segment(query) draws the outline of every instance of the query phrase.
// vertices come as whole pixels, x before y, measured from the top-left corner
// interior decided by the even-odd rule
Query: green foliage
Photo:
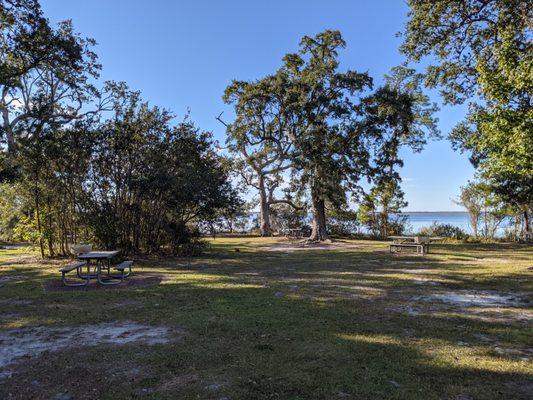
[[[451,104],[458,104],[470,100],[468,116],[449,135],[455,147],[470,154],[471,161],[496,194],[508,203],[521,209],[526,221],[524,230],[529,231],[529,217],[533,202],[533,121],[533,111],[531,97],[533,86],[532,18],[530,1],[522,0],[453,1],[441,0],[430,2],[419,0],[410,0],[409,20],[404,35],[403,52],[415,61],[421,61],[424,57],[432,55],[436,60],[428,67],[426,83],[430,87],[440,87],[445,101]]]
[[[506,203],[501,197],[494,193],[491,187],[487,182],[481,181],[474,181],[461,188],[461,192],[458,204],[463,205],[469,214],[470,225],[475,239],[479,237],[493,239],[496,235],[497,230],[508,216],[513,215],[515,210]]]
[[[272,225],[273,230],[281,233],[285,233],[288,229],[292,229],[301,228],[305,225],[305,220],[306,212],[305,208],[297,209],[287,204],[283,203],[272,205],[271,209]]]
[[[458,227],[450,224],[440,224],[435,221],[430,226],[421,228],[417,235],[424,236],[435,236],[454,239],[459,240],[465,240],[468,238],[468,234],[465,231]]]
[[[360,224],[358,220],[358,213],[350,209],[344,209],[338,210],[334,209],[330,211],[329,218],[329,223],[328,227],[329,231],[332,236],[345,237],[351,237],[358,232],[360,228]]]
[[[403,234],[406,228],[407,217],[401,214],[401,209],[407,205],[403,198],[403,193],[400,187],[399,181],[394,179],[386,179],[383,177],[370,191],[368,194],[364,195],[358,210],[358,219],[361,224],[365,226],[372,235],[383,239],[390,235],[398,235]]]
[[[31,136],[39,136],[42,130],[55,129],[63,124],[94,114],[94,110],[90,110],[88,106],[91,100],[98,99],[97,109],[105,107],[104,101],[92,82],[97,77],[100,68],[96,54],[91,50],[95,43],[93,39],[82,37],[74,31],[71,21],[60,22],[57,27],[52,27],[43,15],[38,1],[26,0],[11,1],[1,0],[0,5],[0,51],[1,56],[0,67],[0,110],[2,114],[2,127],[0,131],[0,139],[6,138],[9,152],[13,154],[20,145],[19,140]]]
[[[139,93],[121,90],[117,94],[114,117],[103,123],[98,129],[89,168],[89,178],[83,186],[88,194],[85,220],[92,228],[97,239],[105,246],[148,251],[158,251],[166,244],[175,252],[193,236],[198,221],[213,219],[219,210],[235,207],[239,201],[228,181],[228,176],[221,159],[214,150],[211,135],[200,131],[187,119],[175,126],[170,126],[169,122],[172,117],[168,112],[142,102]]]
[[[0,186],[0,241],[15,241],[21,237],[16,233],[15,229],[20,220],[24,216],[24,212],[26,208],[25,199],[19,192],[20,188],[16,185],[1,183]]]
[[[431,87],[440,87],[445,101],[454,104],[464,102],[480,92],[489,98],[497,98],[504,104],[509,94],[517,90],[531,89],[531,55],[529,51],[531,47],[531,23],[530,2],[523,0],[466,0],[462,1],[438,0],[429,2],[422,0],[409,0],[409,19],[403,34],[404,40],[401,49],[408,57],[417,62],[431,55],[437,60],[428,67],[426,82]],[[493,83],[504,76],[508,84],[492,87]]]

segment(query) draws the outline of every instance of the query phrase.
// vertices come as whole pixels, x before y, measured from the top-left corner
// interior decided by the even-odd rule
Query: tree
[[[498,196],[492,190],[488,183],[481,181],[474,181],[461,188],[461,192],[460,197],[457,203],[465,207],[469,215],[470,223],[474,236],[477,239],[479,235],[485,238],[491,239],[495,237],[498,229],[506,218],[512,213],[512,209]]]
[[[260,236],[270,236],[272,232],[271,228],[270,207],[275,204],[284,203],[296,208],[300,208],[290,197],[276,198],[275,193],[283,181],[282,173],[290,168],[289,154],[292,150],[292,144],[285,135],[285,120],[283,99],[286,88],[286,83],[280,75],[266,77],[256,82],[233,81],[226,89],[223,98],[226,104],[234,104],[236,117],[235,121],[230,124],[224,124],[227,128],[227,142],[229,150],[234,156],[234,167],[247,186],[257,189],[259,196],[260,224]]]
[[[223,210],[234,207],[235,203],[240,201],[230,184],[228,174],[221,157],[216,154],[210,133],[200,132],[188,118],[173,127],[169,124],[174,115],[158,107],[151,107],[141,99],[140,93],[118,85],[113,94],[113,115],[96,129],[97,138],[91,157],[91,164],[84,192],[88,194],[85,204],[86,220],[98,241],[107,247],[119,247],[126,250],[156,252],[167,246],[174,253],[180,252],[198,233],[198,223],[213,220]]]
[[[482,208],[482,200],[480,197],[480,191],[476,187],[474,183],[470,183],[465,186],[461,187],[461,191],[460,196],[456,203],[462,206],[467,210],[469,217],[469,221],[472,232],[475,240],[477,239],[479,234],[479,228],[478,226]]]
[[[7,241],[7,242],[19,240],[21,239],[15,235],[15,231],[16,227],[21,219],[26,216],[27,206],[24,196],[20,192],[20,188],[17,184],[0,183],[0,241]]]
[[[365,225],[372,235],[383,239],[390,235],[397,234],[402,234],[406,223],[406,218],[401,213],[401,209],[407,205],[403,198],[403,193],[400,188],[398,180],[390,179],[381,179],[363,198],[358,211],[358,219],[361,224]]]
[[[532,208],[533,178],[533,141],[530,136],[533,129],[533,110],[531,96],[533,85],[532,75],[533,67],[531,8],[530,2],[523,0],[473,0],[459,1],[441,0],[430,2],[419,0],[410,0],[409,20],[405,29],[402,50],[411,60],[417,62],[428,56],[433,56],[435,61],[428,67],[426,83],[430,87],[440,87],[445,103],[459,104],[471,99],[467,118],[453,130],[450,137],[455,147],[469,153],[473,164],[479,171],[481,177],[489,183],[493,191],[519,207],[524,215],[526,232],[530,232],[529,216]]]
[[[385,78],[385,85],[376,89],[374,93],[362,100],[362,106],[365,130],[373,140],[374,146],[372,152],[373,156],[371,162],[372,170],[370,177],[374,184],[369,194],[365,195],[359,215],[375,235],[384,238],[391,234],[398,234],[405,224],[405,220],[398,215],[407,204],[404,200],[404,194],[400,186],[401,178],[398,169],[404,165],[399,155],[400,148],[409,148],[415,152],[421,151],[428,137],[439,137],[439,133],[434,115],[438,108],[435,104],[431,103],[427,95],[421,89],[423,76],[413,69],[402,66],[396,66]],[[396,215],[395,220],[391,220],[391,215]]]
[[[58,126],[96,113],[96,110],[87,110],[86,106],[92,100],[99,97],[99,93],[90,80],[98,77],[100,66],[92,49],[95,43],[93,39],[83,38],[74,32],[71,21],[61,22],[57,28],[52,28],[42,14],[41,8],[36,0],[1,0],[0,5],[0,21],[2,22],[0,32],[0,110],[2,118],[0,137],[5,135],[9,154],[16,150],[18,138],[30,135],[36,135],[48,125]],[[100,99],[99,108],[104,107],[105,100]]]
[[[308,191],[310,198],[313,217],[312,232],[308,240],[315,241],[328,240],[326,221],[326,202],[337,208],[341,208],[346,202],[346,193],[355,187],[360,177],[366,173],[368,153],[363,143],[363,136],[355,120],[357,113],[357,95],[371,86],[372,80],[367,74],[353,71],[339,72],[338,49],[346,47],[339,31],[325,31],[313,37],[306,36],[300,41],[300,52],[288,54],[284,57],[284,64],[278,73],[289,85],[286,96],[287,134],[294,147],[293,161],[294,169],[292,178],[294,186],[301,192]]]

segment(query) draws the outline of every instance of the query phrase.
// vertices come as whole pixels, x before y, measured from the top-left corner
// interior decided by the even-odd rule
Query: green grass
[[[0,250],[0,277],[19,276],[0,287],[0,331],[43,325],[65,327],[126,320],[181,329],[185,337],[175,342],[160,345],[90,346],[80,344],[80,348],[47,353],[18,363],[12,377],[0,383],[0,398],[51,398],[59,393],[71,394],[72,398],[266,399],[527,399],[533,389],[532,275],[533,255],[532,247],[500,244],[438,244],[427,257],[389,255],[386,243],[365,241],[345,242],[347,246],[332,250],[311,250],[288,252],[266,251],[265,247],[281,240],[252,238],[222,238],[212,241],[207,255],[192,259],[145,260],[137,263],[137,273],[163,273],[167,279],[157,286],[87,291],[51,292],[43,290],[45,281],[58,278],[57,262],[42,262],[25,250]],[[515,295],[528,302],[519,307],[465,307],[427,300],[427,296],[440,293],[475,293],[481,291]]]

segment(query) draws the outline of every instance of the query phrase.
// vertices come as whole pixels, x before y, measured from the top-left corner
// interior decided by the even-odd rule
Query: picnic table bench
[[[76,254],[78,261],[64,266],[60,269],[62,276],[62,281],[65,286],[84,286],[88,285],[91,279],[96,279],[101,285],[113,285],[121,283],[124,279],[131,275],[132,269],[133,261],[124,261],[112,268],[120,273],[118,274],[111,274],[111,259],[119,254],[119,250],[112,251],[90,251],[79,254]],[[80,281],[76,282],[66,280],[66,274],[75,270]],[[85,274],[83,270],[85,266],[87,269]],[[91,271],[91,266],[94,269]]]
[[[65,286],[84,286],[89,283],[89,279],[85,279],[84,281],[80,282],[69,282],[66,278],[66,274],[76,269],[78,277],[81,275],[81,268],[88,265],[86,261],[80,261],[71,263],[64,266],[59,270],[62,274],[62,281]],[[89,267],[87,273],[89,275]]]
[[[401,252],[403,248],[412,248],[416,249],[416,253],[423,255],[429,253],[430,246],[431,242],[442,239],[441,237],[412,236],[390,236],[388,237],[394,241],[390,245],[389,249],[390,253]]]

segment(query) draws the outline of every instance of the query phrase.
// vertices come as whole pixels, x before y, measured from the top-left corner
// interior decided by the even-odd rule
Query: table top
[[[77,258],[80,259],[102,259],[111,258],[115,256],[121,252],[118,250],[114,250],[112,251],[93,251],[79,255]]]
[[[388,236],[389,239],[406,239],[415,240],[416,238],[420,238],[424,237],[425,238],[427,236]],[[439,240],[444,239],[441,237],[428,237],[429,240]]]

